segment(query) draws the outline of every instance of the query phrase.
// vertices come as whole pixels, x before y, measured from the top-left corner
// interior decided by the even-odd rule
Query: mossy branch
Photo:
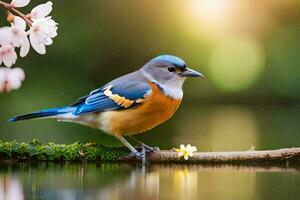
[[[31,143],[20,143],[15,141],[7,142],[0,141],[0,161],[6,160],[35,161],[33,160],[42,161],[127,161],[137,161],[127,157],[130,152],[124,147],[120,148],[108,147],[99,144],[91,143],[81,144],[77,142],[73,144],[59,144],[51,143],[43,145],[38,140],[34,139]],[[166,152],[166,150],[149,153],[147,156],[149,161],[154,162],[170,162],[191,163],[214,164],[223,164],[254,165],[287,165],[300,166],[300,148],[285,148],[285,149],[258,151],[252,149],[248,151],[224,152],[198,152],[194,153],[194,156],[186,160],[178,156],[176,152],[171,150]]]
[[[115,161],[122,157],[128,155],[129,151],[125,148],[118,148],[106,147],[102,145],[91,143],[81,144],[77,142],[72,144],[59,144],[51,143],[43,145],[35,138],[32,142],[28,143],[13,141],[7,142],[0,141],[0,160],[27,160],[50,161],[78,161],[82,160],[93,161]]]

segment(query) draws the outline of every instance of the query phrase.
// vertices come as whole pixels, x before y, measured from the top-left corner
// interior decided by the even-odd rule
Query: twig
[[[300,148],[283,148],[285,149],[257,151],[256,150],[248,151],[244,151],[222,152],[198,152],[194,153],[193,157],[191,157],[186,161],[178,157],[177,153],[173,151],[162,151],[154,152],[149,155],[149,160],[155,162],[173,162],[196,163],[206,163],[213,164],[218,163],[223,164],[221,163],[246,164],[269,164],[267,163],[274,164],[300,164]]]
[[[32,21],[26,17],[26,15],[14,8],[11,4],[4,2],[0,0],[0,8],[1,6],[5,8],[11,12],[15,14],[24,19],[29,26],[32,26]]]

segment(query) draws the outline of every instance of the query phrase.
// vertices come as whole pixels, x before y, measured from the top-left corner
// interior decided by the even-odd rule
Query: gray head
[[[204,76],[200,73],[187,67],[186,63],[180,58],[175,56],[169,55],[162,55],[157,57],[156,57],[151,60],[147,63],[140,69],[147,79],[151,81],[156,83],[162,87],[166,93],[168,95],[175,98],[182,98],[182,86],[187,77],[202,77]]]

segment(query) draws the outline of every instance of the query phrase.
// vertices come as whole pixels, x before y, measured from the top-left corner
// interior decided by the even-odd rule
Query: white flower
[[[10,67],[14,64],[15,64],[15,63],[17,59],[17,55],[15,51],[13,46],[9,44],[5,45],[4,45],[0,47],[0,66],[2,63],[3,62],[5,66]]]
[[[15,63],[17,59],[17,55],[11,41],[12,41],[11,28],[7,26],[6,27],[0,28],[0,66],[2,63],[3,62],[5,66],[10,67]]]
[[[39,5],[32,9],[31,13],[29,15],[30,19],[33,21],[32,26],[29,32],[29,36],[30,42],[32,46],[35,51],[41,54],[45,54],[46,52],[46,45],[50,45],[53,43],[52,38],[56,37],[57,35],[57,23],[53,20],[52,20],[51,16],[46,16],[51,13],[52,7],[52,2],[48,1],[47,3]]]
[[[12,43],[12,38],[11,27],[4,27],[0,28],[0,66],[2,63],[3,62],[5,66],[10,67],[16,62],[17,56],[14,47]]]
[[[41,54],[45,54],[46,52],[45,44],[46,45],[50,45],[53,43],[52,38],[54,38],[57,34],[57,23],[49,17],[45,18],[43,18],[34,20],[32,24],[32,28],[30,29],[30,33],[29,38],[32,46],[34,50]]]
[[[20,55],[21,57],[25,57],[28,53],[30,48],[29,41],[27,37],[26,30],[26,22],[21,18],[17,16],[14,16],[14,20],[12,24],[11,30],[12,34],[12,44],[16,47],[20,47]]]
[[[194,146],[191,146],[189,143],[185,148],[185,145],[181,144],[180,147],[180,149],[175,149],[176,152],[178,152],[178,156],[181,157],[183,156],[185,160],[188,160],[189,155],[191,157],[193,157],[193,152],[196,152],[197,150],[198,149]]]
[[[10,4],[11,6],[16,7],[23,7],[29,4],[30,0],[12,0]]]
[[[21,87],[22,82],[25,78],[25,74],[23,70],[19,68],[11,68],[1,67],[0,70],[0,92],[9,92],[9,91],[17,89]]]

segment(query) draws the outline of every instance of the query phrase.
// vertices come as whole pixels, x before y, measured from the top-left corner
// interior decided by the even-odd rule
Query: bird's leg
[[[142,149],[142,152],[138,152],[123,136],[117,136],[116,138],[123,143],[126,147],[130,149],[132,153],[131,152],[131,156],[134,156],[143,161],[143,165],[144,164],[146,157],[145,150]]]
[[[159,147],[152,147],[147,145],[141,141],[137,139],[132,136],[130,138],[134,140],[134,141],[138,143],[147,150],[149,151],[147,152],[151,151],[149,152],[159,151]]]

